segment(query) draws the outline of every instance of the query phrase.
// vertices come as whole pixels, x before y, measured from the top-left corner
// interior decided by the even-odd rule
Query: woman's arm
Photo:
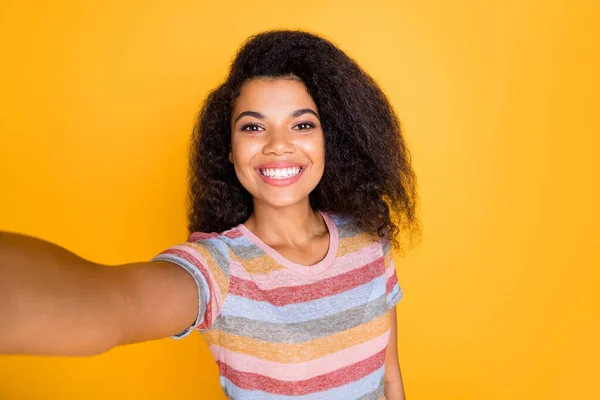
[[[190,326],[194,321],[198,312],[198,289],[192,276],[180,267],[167,262],[147,262],[127,264],[119,266],[104,266],[83,259],[63,248],[42,240],[19,234],[0,232],[0,332],[0,353],[70,356],[96,355],[118,345],[157,339],[173,335]]]
[[[405,400],[405,396],[402,378],[398,359],[397,346],[397,335],[396,312],[396,308],[394,307],[389,310],[391,322],[391,332],[385,358],[385,396],[386,400]]]

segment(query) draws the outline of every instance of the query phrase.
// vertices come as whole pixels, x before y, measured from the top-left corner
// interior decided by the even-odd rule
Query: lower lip
[[[306,167],[305,167],[301,169],[301,170],[298,174],[288,178],[281,179],[277,179],[265,176],[258,171],[257,172],[260,177],[268,184],[275,186],[287,186],[292,184],[299,180],[304,171],[305,171]]]

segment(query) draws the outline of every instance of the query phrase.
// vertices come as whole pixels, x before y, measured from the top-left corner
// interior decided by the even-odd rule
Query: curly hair
[[[276,30],[260,33],[248,39],[238,52],[231,66],[226,80],[209,94],[198,116],[191,142],[189,210],[189,232],[221,232],[242,223],[251,215],[253,208],[252,196],[240,183],[228,158],[231,147],[231,120],[234,100],[239,96],[243,84],[253,78],[297,77],[304,83],[318,108],[325,142],[325,169],[321,180],[308,197],[312,208],[350,216],[359,228],[390,241],[394,247],[401,249],[397,236],[407,232],[411,244],[421,229],[416,214],[417,201],[416,176],[411,166],[410,157],[397,116],[385,95],[374,80],[358,66],[356,62],[328,40],[314,34],[302,31]]]

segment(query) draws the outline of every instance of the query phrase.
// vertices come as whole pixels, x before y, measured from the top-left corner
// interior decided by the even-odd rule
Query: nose
[[[266,140],[263,149],[263,154],[268,155],[282,155],[286,153],[293,153],[295,148],[293,141],[293,134],[285,127],[276,127],[268,130],[266,135],[264,136]]]

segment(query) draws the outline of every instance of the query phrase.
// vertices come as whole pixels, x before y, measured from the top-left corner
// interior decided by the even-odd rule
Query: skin
[[[0,327],[0,354],[20,354],[66,356],[84,356],[101,354],[116,346],[164,338],[176,334],[192,324],[198,312],[197,287],[191,275],[180,267],[168,262],[144,262],[123,264],[116,267],[99,264],[82,258],[64,248],[40,239],[8,232],[0,232]],[[320,214],[311,210],[308,196],[321,179],[324,169],[324,142],[316,105],[301,82],[294,79],[262,79],[247,82],[236,102],[232,120],[232,151],[230,158],[240,182],[254,196],[254,212],[244,224],[266,243],[292,262],[309,266],[323,259],[328,249],[329,232]],[[288,159],[307,166],[299,181],[286,187],[276,187],[266,184],[253,168],[259,164]],[[396,316],[393,308],[390,312],[391,332],[385,362],[386,400],[405,399],[397,354]],[[239,116],[246,111],[254,111],[252,115]],[[296,114],[297,110],[313,110]]]

